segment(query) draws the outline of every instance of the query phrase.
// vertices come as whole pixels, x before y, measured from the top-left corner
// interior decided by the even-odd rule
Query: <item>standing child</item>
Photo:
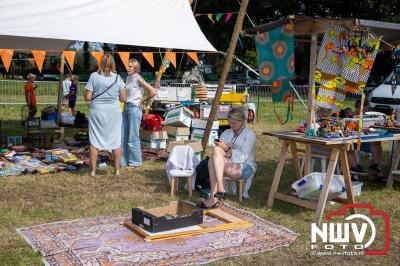
[[[69,113],[75,116],[75,112],[74,108],[75,108],[78,91],[79,84],[78,83],[78,77],[77,75],[73,75],[72,78],[71,86],[70,87],[68,101]]]
[[[27,76],[27,80],[24,86],[26,102],[29,108],[28,117],[29,121],[33,119],[37,111],[37,106],[35,94],[35,89],[36,91],[37,86],[35,83],[36,77],[34,74],[30,73]]]

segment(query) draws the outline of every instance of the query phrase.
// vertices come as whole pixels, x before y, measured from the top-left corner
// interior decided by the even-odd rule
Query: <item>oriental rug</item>
[[[253,254],[268,251],[283,246],[287,246],[295,241],[297,234],[288,229],[264,220],[252,213],[235,208],[225,203],[221,207],[224,211],[254,223],[251,228],[212,233],[161,241],[147,242],[121,224],[122,220],[129,218],[130,214],[121,215],[113,217],[99,217],[51,223],[35,226],[16,229],[35,251],[40,252],[46,265],[168,265],[184,265],[203,264],[224,258],[236,256]],[[211,224],[216,222],[214,218],[206,216],[203,224]]]

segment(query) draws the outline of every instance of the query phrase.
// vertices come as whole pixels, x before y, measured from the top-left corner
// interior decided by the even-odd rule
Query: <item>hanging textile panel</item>
[[[369,34],[353,32],[349,35],[348,48],[342,67],[341,75],[344,80],[343,89],[348,92],[355,93],[360,93],[365,86],[368,79],[378,51],[380,43],[380,40],[374,38]]]
[[[344,53],[338,48],[346,46],[347,29],[341,26],[335,25],[329,25],[323,38],[318,57],[315,75],[315,81],[321,85],[316,99],[316,105],[320,107],[331,109],[339,109],[343,108],[343,104],[345,97],[345,91],[342,89],[338,89],[344,81],[341,77],[342,59]]]
[[[283,79],[285,80],[278,80],[274,81],[271,83],[272,101],[275,102],[288,102],[290,101],[292,96],[290,88],[289,80],[287,79]]]
[[[255,42],[258,53],[258,58],[260,78],[260,82],[271,84],[273,88],[272,89],[273,101],[287,101],[290,97],[290,89],[288,81],[283,81],[293,78],[295,74],[294,63],[294,45],[293,24],[288,24],[265,33],[262,33],[255,37]]]
[[[347,92],[354,93],[361,93],[367,81],[375,59],[379,46],[379,39],[375,39],[369,34],[365,32],[350,31],[341,26],[335,25],[329,25],[323,39],[318,58],[317,67],[315,74],[315,81],[321,84],[316,101],[316,105],[322,107],[332,109],[337,112],[344,107],[344,101]]]

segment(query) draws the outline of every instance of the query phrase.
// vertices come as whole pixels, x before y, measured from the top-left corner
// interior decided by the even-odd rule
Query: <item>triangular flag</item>
[[[208,14],[208,17],[212,22],[214,25],[214,21],[212,17],[212,14]]]
[[[153,52],[142,52],[143,57],[145,58],[150,65],[154,68],[154,63]]]
[[[130,53],[128,52],[118,52],[119,56],[120,56],[121,60],[123,63],[127,71],[129,62],[129,57]]]
[[[170,61],[172,65],[176,68],[176,53],[174,52],[168,51],[165,53],[165,57]]]
[[[225,23],[227,23],[229,19],[233,16],[233,13],[229,12],[231,13],[228,13],[226,14]]]
[[[97,61],[98,63],[99,68],[101,64],[102,55],[103,57],[103,52],[99,51],[92,51],[91,54]]]
[[[0,49],[0,56],[5,67],[7,72],[8,73],[14,51],[14,49]]]
[[[216,21],[219,22],[219,21],[223,15],[223,13],[218,13],[216,16]]]
[[[196,64],[200,64],[199,63],[198,57],[196,52],[187,52],[187,54]]]
[[[40,73],[41,73],[43,65],[44,59],[45,59],[46,51],[38,50],[33,50],[31,51],[35,60],[35,61]]]
[[[71,69],[71,71],[73,71],[74,65],[74,63],[76,51],[63,51],[63,53],[65,57],[67,62]]]
[[[203,14],[195,13],[194,16],[195,17],[201,16]]]

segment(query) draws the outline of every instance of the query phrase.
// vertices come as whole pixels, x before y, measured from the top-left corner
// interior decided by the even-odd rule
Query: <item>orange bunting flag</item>
[[[67,62],[71,69],[72,72],[74,67],[74,62],[76,51],[63,51],[63,53],[65,57]]]
[[[142,52],[143,57],[145,58],[150,65],[154,68],[154,63],[153,52]]]
[[[169,59],[169,60],[174,67],[176,68],[176,53],[174,52],[167,51],[165,54],[166,58]]]
[[[103,54],[103,52],[99,51],[92,51],[91,54],[96,60],[98,62],[98,66],[100,67],[101,61]]]
[[[38,50],[31,50],[32,53],[35,60],[35,61],[40,73],[41,73],[43,65],[45,59],[46,51]]]
[[[0,49],[0,58],[1,58],[4,65],[7,73],[8,73],[12,59],[13,53],[14,53],[14,49]]]
[[[199,64],[199,60],[196,52],[187,52],[187,55],[197,64]]]
[[[123,63],[127,71],[129,62],[129,57],[130,53],[128,52],[118,52],[119,56],[120,56],[121,60]]]

